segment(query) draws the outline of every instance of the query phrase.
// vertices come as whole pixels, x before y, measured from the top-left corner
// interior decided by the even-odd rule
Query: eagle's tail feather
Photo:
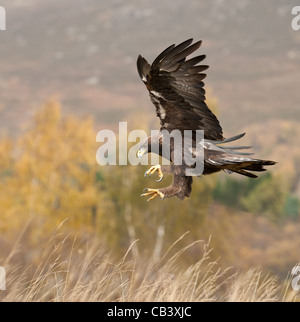
[[[245,171],[241,169],[237,170],[230,170],[233,172],[246,176],[252,178],[258,178],[258,176],[250,172]]]
[[[258,176],[248,171],[262,172],[267,170],[263,167],[266,166],[274,165],[277,163],[269,160],[265,160],[253,159],[251,160],[237,162],[228,166],[228,170],[232,171],[233,172],[238,173],[245,176],[253,178],[257,178]]]

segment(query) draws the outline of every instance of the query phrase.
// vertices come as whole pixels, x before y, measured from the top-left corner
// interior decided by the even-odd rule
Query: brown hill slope
[[[158,52],[170,43],[179,42],[189,37],[204,39],[201,53],[207,54],[207,62],[210,66],[206,82],[214,91],[220,102],[220,116],[225,127],[237,130],[250,123],[272,118],[297,119],[300,113],[297,104],[300,100],[299,83],[299,51],[300,33],[291,29],[291,8],[295,5],[294,1],[251,2],[246,0],[238,1],[191,1],[175,0],[171,2],[131,0],[127,1],[91,0],[83,1],[33,0],[24,2],[19,0],[5,0],[0,3],[7,9],[7,31],[0,33],[0,103],[1,113],[0,126],[8,131],[16,130],[28,120],[34,109],[51,96],[56,96],[61,99],[66,110],[79,114],[91,114],[95,116],[99,124],[112,124],[139,110],[153,111],[146,92],[137,76],[135,62],[137,55],[141,53],[152,60]]]

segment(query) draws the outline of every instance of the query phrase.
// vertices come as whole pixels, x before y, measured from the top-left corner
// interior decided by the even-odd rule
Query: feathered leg
[[[168,198],[175,196],[183,200],[185,197],[189,197],[192,189],[192,184],[193,178],[181,174],[183,170],[179,167],[173,166],[163,166],[162,169],[166,172],[173,173],[174,175],[173,183],[169,186],[164,188],[156,189],[148,188],[144,189],[144,193],[141,196],[151,197],[147,201],[154,199],[158,195],[161,199]]]

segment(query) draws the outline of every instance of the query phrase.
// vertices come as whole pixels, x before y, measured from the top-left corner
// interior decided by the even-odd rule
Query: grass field
[[[84,302],[170,302],[214,302],[218,301],[233,302],[257,302],[298,301],[298,296],[296,292],[292,291],[290,276],[284,282],[279,283],[277,277],[266,274],[256,267],[241,273],[233,273],[231,268],[222,269],[217,261],[210,261],[210,255],[212,250],[208,244],[203,246],[203,256],[194,264],[183,268],[180,263],[180,256],[189,248],[193,246],[196,242],[171,255],[172,249],[184,236],[177,240],[159,260],[140,258],[133,258],[131,250],[133,244],[121,259],[117,260],[96,241],[85,243],[56,234],[52,236],[48,246],[43,252],[37,255],[33,265],[27,266],[18,266],[12,263],[12,259],[18,254],[18,241],[4,263],[7,272],[6,291],[0,291],[0,300],[4,302]]]

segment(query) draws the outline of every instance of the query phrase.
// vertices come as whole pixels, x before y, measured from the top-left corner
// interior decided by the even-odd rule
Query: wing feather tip
[[[147,75],[150,71],[151,67],[149,63],[147,61],[143,56],[139,55],[137,61],[137,68],[139,75],[143,82],[146,82],[147,80]]]

